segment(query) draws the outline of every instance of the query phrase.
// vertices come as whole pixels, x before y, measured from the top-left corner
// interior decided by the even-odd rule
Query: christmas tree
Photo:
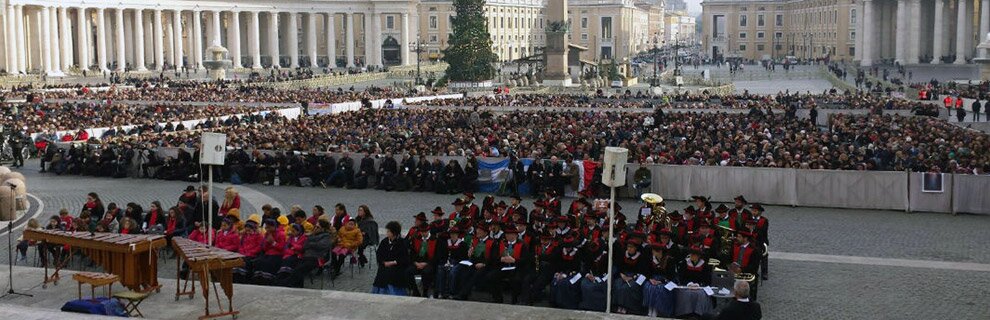
[[[447,75],[450,81],[459,82],[478,82],[493,79],[496,72],[494,64],[498,59],[492,49],[492,40],[487,28],[487,20],[483,14],[484,0],[454,0],[453,4],[457,15],[452,20],[453,34],[449,41],[449,45],[444,51],[443,60],[449,65]]]

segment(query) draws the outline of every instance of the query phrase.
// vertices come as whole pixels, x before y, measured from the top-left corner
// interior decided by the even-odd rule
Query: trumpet
[[[721,263],[722,262],[718,259],[714,258],[709,258],[708,263],[708,265],[715,267],[719,266]]]
[[[734,279],[741,281],[751,282],[755,280],[755,275],[751,273],[738,273],[734,275]]]
[[[660,195],[652,193],[645,193],[641,195],[641,200],[645,202],[651,208],[651,214],[648,218],[650,223],[660,223],[664,228],[669,229],[671,228],[671,221],[667,211],[664,205],[664,200]]]

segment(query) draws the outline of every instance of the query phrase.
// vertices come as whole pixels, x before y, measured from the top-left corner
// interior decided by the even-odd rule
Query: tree
[[[449,45],[444,51],[443,59],[449,66],[447,74],[450,81],[459,82],[477,82],[493,79],[496,72],[494,64],[498,60],[492,49],[492,40],[487,28],[487,20],[482,13],[485,0],[453,0],[456,13],[452,20],[453,34],[449,41]]]

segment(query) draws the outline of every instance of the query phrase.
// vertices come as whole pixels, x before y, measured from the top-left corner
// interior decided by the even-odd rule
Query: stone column
[[[47,7],[40,8],[40,25],[41,23],[40,43],[39,47],[41,50],[42,55],[43,71],[47,74],[51,74],[53,70],[52,66],[51,49],[49,46],[51,42],[51,36],[49,11]]]
[[[907,0],[896,0],[896,26],[895,30],[896,34],[895,43],[895,62],[903,65],[906,61],[907,53],[907,42],[909,25],[912,23],[908,21],[907,12]]]
[[[943,53],[943,40],[944,26],[944,0],[934,0],[935,4],[933,40],[933,58],[930,63],[933,64],[940,64]]]
[[[26,37],[24,27],[24,16],[23,5],[15,5],[16,11],[15,17],[16,31],[15,29],[17,44],[17,54],[19,67],[17,68],[22,72],[27,72],[27,50]]]
[[[153,13],[153,37],[154,46],[153,44],[154,69],[159,71],[163,69],[164,63],[163,57],[164,49],[164,42],[162,13],[163,13],[161,9],[156,9]]]
[[[260,42],[260,38],[259,27],[260,23],[259,16],[259,12],[253,10],[250,14],[249,38],[248,39],[249,43],[248,47],[249,53],[252,58],[252,62],[251,69],[261,69],[262,67],[261,63]]]
[[[171,44],[173,51],[172,59],[174,64],[178,70],[185,66],[183,48],[183,35],[182,14],[182,10],[175,10],[173,17],[173,35]]]
[[[956,57],[954,64],[965,64],[966,62],[965,56],[967,52],[966,41],[966,16],[967,6],[965,5],[966,1],[962,0],[957,0],[957,15],[956,50],[955,49]]]
[[[91,65],[91,61],[90,54],[92,51],[89,17],[86,8],[77,8],[77,20],[78,54],[78,63],[81,70],[88,70]]]
[[[207,44],[207,47],[214,46],[212,45],[218,44],[222,46],[221,27],[221,16],[220,11],[213,10],[212,14],[212,18],[211,20],[212,24],[211,33],[212,37],[211,42]]]
[[[328,68],[332,68],[336,67],[336,48],[335,17],[335,13],[327,13],[326,24],[327,49],[328,61]]]
[[[279,61],[280,57],[279,46],[278,18],[279,12],[270,12],[269,15],[270,15],[268,33],[268,52],[272,60],[271,64],[273,68],[281,68]]]
[[[298,46],[299,42],[298,36],[299,32],[298,27],[298,13],[294,12],[290,12],[288,16],[287,27],[288,28],[287,33],[289,37],[287,49],[289,51],[290,63],[290,68],[299,68],[299,50]]]
[[[107,67],[107,33],[106,14],[106,10],[102,8],[96,8],[96,64],[100,66],[100,71],[105,72],[110,71]]]
[[[117,65],[116,71],[121,71],[121,72],[125,70],[126,63],[124,43],[123,10],[122,8],[117,8],[115,16],[115,27],[116,47],[115,45],[118,67]]]
[[[7,61],[6,63],[7,71],[11,74],[18,74],[19,70],[18,55],[16,42],[18,37],[16,30],[15,23],[17,14],[14,8],[14,6],[8,3],[5,9],[6,14],[4,21],[4,34],[5,40],[4,44],[5,48]]]
[[[190,35],[193,39],[193,52],[192,57],[193,63],[193,67],[199,70],[205,69],[202,64],[203,58],[203,50],[204,48],[202,43],[203,39],[202,24],[202,18],[201,11],[195,10],[192,12],[193,29]],[[181,33],[177,38],[181,38]]]
[[[374,27],[373,22],[377,15],[376,13],[372,12],[366,12],[364,15],[364,41],[365,47],[364,54],[364,63],[365,67],[375,65],[374,60],[375,53],[374,46]]]
[[[907,0],[907,7],[910,23],[908,26],[907,35],[905,36],[906,42],[906,55],[905,64],[918,64],[919,62],[921,34],[921,7],[920,0]]]
[[[350,68],[355,66],[354,59],[355,61],[355,43],[354,16],[354,12],[346,13],[345,12],[344,16],[346,24],[346,29],[345,33],[346,37],[346,58],[347,56],[346,66]]]
[[[987,40],[987,34],[990,33],[990,0],[982,0],[980,7],[980,24],[979,35],[978,39],[982,42]],[[978,50],[982,58],[985,58],[984,50]]]
[[[234,11],[230,11],[230,22],[228,25],[228,41],[227,45],[232,62],[233,68],[242,68],[240,41],[240,23],[239,16],[240,12]]]
[[[861,62],[861,66],[872,66],[872,61],[874,57],[873,49],[875,46],[874,40],[875,36],[874,34],[875,30],[875,21],[873,12],[874,8],[874,4],[873,0],[863,0],[864,8],[864,13],[863,11],[864,19],[863,31],[864,37],[863,46],[862,50],[863,54]]]
[[[145,43],[143,15],[143,11],[140,9],[134,10],[134,21],[133,25],[135,26],[134,34],[135,42],[134,46],[135,54],[135,71],[147,71],[145,64]]]
[[[310,68],[317,68],[318,66],[317,56],[316,17],[317,14],[311,12],[306,14],[306,49],[310,64]]]
[[[52,71],[57,75],[61,75],[61,40],[59,36],[59,26],[57,8],[53,7],[48,7],[49,15],[48,23],[50,28],[50,36],[49,49],[51,52]]]
[[[62,71],[68,71],[73,66],[73,50],[72,43],[71,20],[65,7],[60,7],[58,10],[59,23],[60,29],[60,41],[61,53]]]
[[[409,45],[412,40],[410,39],[409,34],[409,13],[401,13],[401,40],[400,47],[401,65],[411,65],[410,56],[410,50]]]

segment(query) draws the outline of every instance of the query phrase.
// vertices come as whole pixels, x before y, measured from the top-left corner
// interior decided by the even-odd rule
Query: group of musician
[[[605,291],[607,276],[613,276],[612,312],[657,316],[673,316],[674,296],[670,287],[698,289],[711,285],[713,269],[725,269],[751,284],[751,299],[755,299],[760,276],[767,280],[766,257],[768,222],[761,204],[749,204],[743,196],[736,197],[732,209],[724,204],[714,207],[706,197],[697,196],[683,212],[675,211],[668,213],[661,207],[645,203],[631,225],[617,203],[615,208],[613,272],[609,272],[606,241],[609,237],[608,200],[592,200],[592,194],[584,192],[565,209],[555,191],[547,191],[534,205],[532,211],[525,208],[520,197],[514,196],[506,203],[488,195],[478,206],[472,193],[466,193],[452,202],[453,210],[446,213],[440,206],[433,210],[431,219],[424,211],[414,216],[414,224],[405,236],[408,247],[409,264],[405,275],[408,289],[414,295],[436,298],[466,300],[474,293],[488,293],[494,303],[502,303],[507,292],[513,304],[530,304],[543,300],[558,308],[604,311],[606,307]]]

